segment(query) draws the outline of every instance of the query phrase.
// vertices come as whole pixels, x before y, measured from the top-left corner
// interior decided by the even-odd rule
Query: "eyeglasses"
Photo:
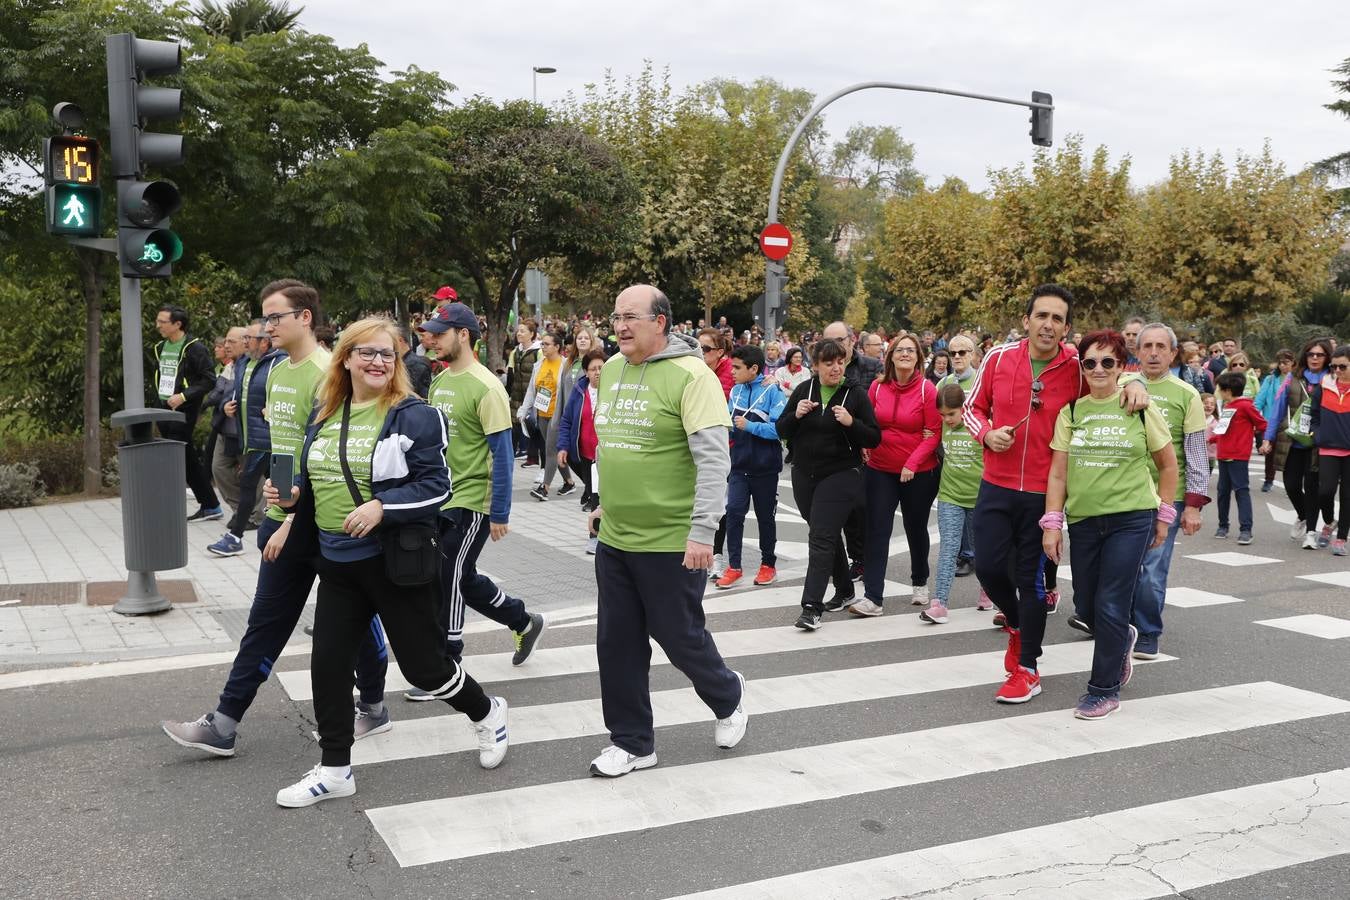
[[[266,315],[261,317],[265,323],[273,327],[277,326],[281,320],[288,316],[293,316],[297,317],[305,310],[301,309],[295,309],[282,313],[277,313]]]
[[[656,320],[657,314],[642,315],[629,313],[620,314],[616,313],[609,316],[609,321],[611,325],[616,326],[622,323],[630,325],[638,321],[645,320]]]
[[[1329,368],[1334,371],[1343,371],[1350,368],[1350,364],[1336,364],[1334,363],[1329,366]]]
[[[1103,370],[1111,370],[1115,368],[1117,364],[1117,360],[1113,357],[1106,357],[1099,359],[1088,358],[1081,360],[1082,367],[1087,371],[1093,371],[1100,365]]]
[[[1305,355],[1309,358],[1325,358],[1326,354],[1321,351],[1310,351]]]
[[[891,352],[896,355],[916,355],[916,351],[910,347],[898,347]]]
[[[357,347],[353,349],[352,353],[364,361],[369,362],[374,361],[377,357],[385,363],[392,363],[397,358],[397,354],[394,350],[374,347]]]
[[[1031,410],[1037,410],[1041,409],[1043,404],[1039,395],[1044,389],[1044,383],[1037,378],[1031,385],[1032,394],[1031,401]]]
[[[963,357],[969,354],[971,352],[967,350],[950,350],[950,355],[958,357]]]
[[[700,344],[701,350],[703,354],[707,354],[715,350],[720,349],[714,346]]]

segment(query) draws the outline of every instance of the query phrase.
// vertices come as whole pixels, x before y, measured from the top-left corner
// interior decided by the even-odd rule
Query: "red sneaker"
[[[753,581],[753,585],[760,586],[768,585],[776,582],[776,567],[761,564]]]
[[[727,568],[715,583],[715,587],[719,590],[729,589],[741,580],[743,573],[741,569],[737,568]]]
[[[1055,588],[1045,593],[1045,603],[1048,616],[1056,613],[1058,604],[1061,598],[1061,592]]]
[[[996,701],[1001,703],[1016,704],[1027,702],[1041,692],[1039,674],[1018,666],[1014,672],[1009,676],[996,695]]]
[[[1002,630],[1008,633],[1009,637],[1004,659],[1005,671],[1010,674],[1014,673],[1019,667],[1019,663],[1021,644],[1020,631],[1004,626]]]

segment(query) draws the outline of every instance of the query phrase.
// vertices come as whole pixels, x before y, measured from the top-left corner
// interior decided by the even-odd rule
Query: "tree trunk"
[[[102,487],[100,398],[101,394],[100,369],[102,305],[105,286],[102,254],[98,251],[76,248],[76,256],[85,310],[83,425],[83,491],[91,495],[98,493]]]
[[[713,306],[712,289],[713,277],[710,270],[705,273],[705,287],[703,293],[704,319],[707,327],[713,327]]]

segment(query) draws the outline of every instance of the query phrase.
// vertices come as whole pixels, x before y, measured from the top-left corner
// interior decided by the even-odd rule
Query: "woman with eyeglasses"
[[[1239,350],[1229,356],[1226,371],[1236,372],[1244,376],[1245,384],[1242,396],[1251,399],[1255,398],[1260,389],[1260,382],[1258,377],[1251,367],[1250,359],[1245,352]]]
[[[697,338],[705,364],[716,374],[724,392],[724,398],[728,400],[735,382],[730,354],[732,348],[729,337],[717,328],[705,328],[698,332]],[[714,554],[714,561],[708,573],[710,580],[719,580],[726,571],[726,558],[724,552],[726,528],[724,515],[719,521],[713,544]]]
[[[925,376],[929,382],[935,385],[942,381],[951,371],[951,356],[947,350],[936,350],[930,359],[925,370]]]
[[[1278,392],[1286,387],[1294,364],[1294,355],[1292,350],[1283,348],[1277,352],[1269,374],[1263,378],[1255,402],[1258,411],[1266,418],[1268,423],[1274,418],[1274,408]],[[1267,493],[1272,490],[1276,472],[1276,454],[1266,453],[1265,458],[1264,482],[1260,492]],[[1277,432],[1285,430],[1282,422],[1277,422]]]
[[[1308,343],[1302,351],[1286,386],[1277,393],[1272,415],[1269,419],[1260,453],[1275,452],[1277,468],[1283,471],[1286,494],[1298,518],[1290,532],[1291,541],[1303,537],[1303,549],[1316,550],[1329,544],[1335,525],[1333,503],[1320,499],[1318,460],[1311,435],[1311,403],[1304,405],[1317,389],[1326,374],[1333,350],[1330,339],[1320,337]],[[1326,524],[1319,535],[1317,529],[1319,512]]]
[[[469,717],[477,731],[480,767],[495,768],[508,748],[506,700],[488,696],[446,651],[446,634],[438,620],[439,585],[434,578],[415,586],[397,585],[389,576],[379,533],[415,523],[433,524],[451,489],[446,461],[446,426],[441,414],[412,392],[404,365],[396,349],[397,326],[385,319],[369,317],[345,328],[334,351],[299,458],[300,470],[286,502],[269,479],[264,490],[268,500],[294,512],[293,541],[307,533],[317,538],[319,585],[313,633],[311,675],[322,760],[297,783],[278,792],[277,804],[295,808],[356,793],[350,762],[354,731],[352,708],[353,662],[359,644],[378,613],[406,679]]]
[[[569,365],[562,353],[562,339],[556,332],[545,331],[539,338],[541,356],[534,365],[526,391],[518,411],[518,417],[525,425],[531,436],[531,440],[537,447],[542,470],[530,492],[531,496],[541,502],[546,501],[555,475],[559,470],[559,458],[549,449],[556,446],[558,422],[565,413],[564,408],[572,382],[564,377]],[[561,497],[575,490],[570,470],[562,466],[563,484],[558,493]]]
[[[775,373],[775,379],[779,387],[784,393],[790,395],[798,386],[811,378],[811,369],[804,364],[804,350],[800,347],[792,347],[787,352],[784,358],[784,364]]]
[[[1338,347],[1332,354],[1329,377],[1324,378],[1314,396],[1311,413],[1311,421],[1318,451],[1319,493],[1324,508],[1334,502],[1338,492],[1341,508],[1335,539],[1331,543],[1333,556],[1347,556],[1346,540],[1350,533],[1350,520],[1347,516],[1346,505],[1350,500],[1350,347]]]
[[[1093,664],[1086,692],[1079,700],[1074,716],[1088,721],[1104,718],[1119,708],[1119,691],[1132,678],[1132,652],[1139,632],[1130,623],[1136,582],[1147,549],[1160,546],[1177,514],[1174,504],[1159,499],[1175,497],[1178,471],[1170,430],[1162,415],[1152,406],[1133,414],[1122,408],[1118,377],[1129,355],[1124,338],[1119,332],[1104,330],[1086,334],[1078,348],[1080,365],[1090,393],[1060,409],[1050,447],[1053,452],[1041,524],[1043,553],[1053,562],[1060,562],[1065,521],[1069,529],[1075,606],[1095,637]],[[1154,489],[1150,458],[1159,472],[1158,489]]]

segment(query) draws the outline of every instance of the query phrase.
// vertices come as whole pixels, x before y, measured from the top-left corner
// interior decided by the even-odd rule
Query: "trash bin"
[[[140,409],[117,412],[112,417],[112,426],[126,428],[126,438],[118,445],[121,491],[125,565],[130,571],[149,572],[181,568],[187,564],[187,532],[184,499],[186,462],[183,442],[155,438],[154,427],[159,422],[184,422],[181,412],[162,409]]]

